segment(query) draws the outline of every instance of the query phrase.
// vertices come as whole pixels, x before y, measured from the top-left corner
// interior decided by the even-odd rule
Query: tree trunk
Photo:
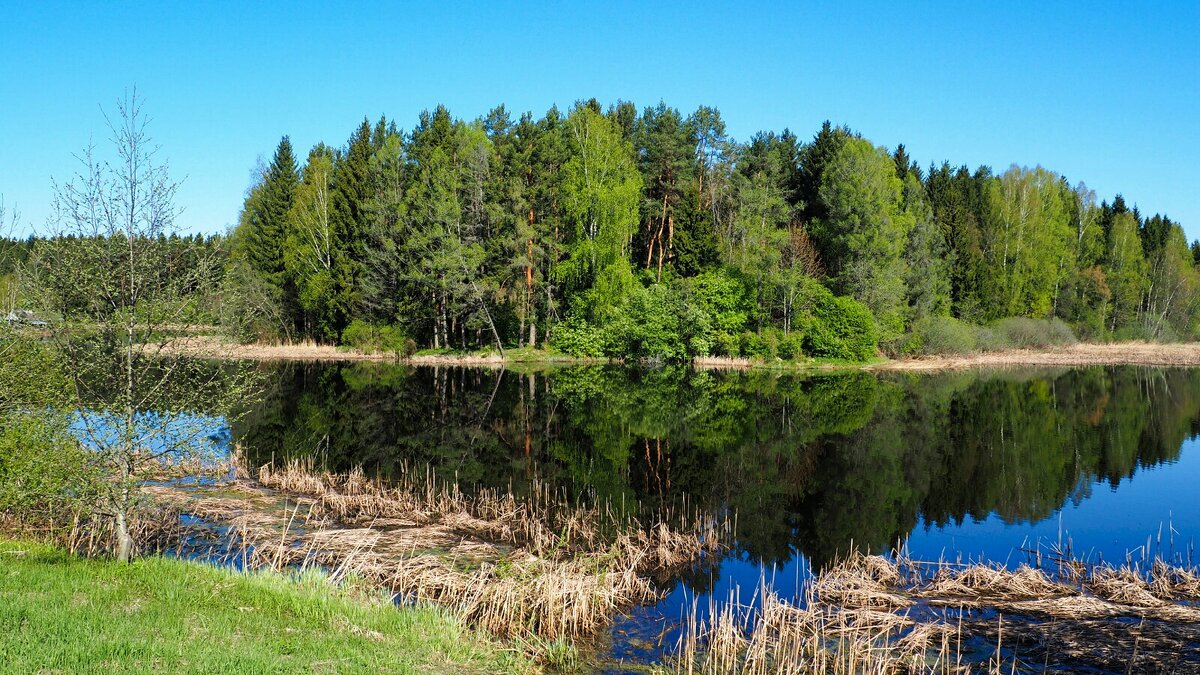
[[[115,522],[115,535],[117,539],[117,544],[116,557],[119,562],[126,563],[131,562],[133,553],[133,540],[129,530],[126,515],[123,508],[118,508],[116,513]]]

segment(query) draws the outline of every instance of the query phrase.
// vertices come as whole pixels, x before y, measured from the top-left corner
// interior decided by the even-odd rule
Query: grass
[[[296,577],[273,573],[239,573],[206,565],[158,557],[144,558],[130,565],[74,557],[47,545],[0,539],[0,661],[6,672],[378,673],[473,673],[526,672],[532,668],[523,657],[466,629],[445,611],[423,608],[396,608],[385,596],[333,585],[315,572]]]

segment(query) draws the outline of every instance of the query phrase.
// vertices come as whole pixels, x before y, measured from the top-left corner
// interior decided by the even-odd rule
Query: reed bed
[[[677,646],[675,667],[681,672],[713,674],[820,673],[938,673],[1039,671],[1052,665],[1065,669],[1088,668],[1126,672],[1200,672],[1200,610],[1192,605],[1200,588],[1200,571],[1156,561],[1148,573],[1133,566],[1086,565],[1071,560],[1062,574],[1024,566],[1012,571],[994,565],[926,563],[855,554],[807,579],[799,602],[786,602],[764,585],[754,592],[755,603],[741,604],[735,594],[723,603],[693,604]]]
[[[604,506],[574,503],[540,485],[527,498],[496,490],[466,491],[427,472],[407,472],[387,483],[367,478],[360,470],[340,475],[315,471],[308,465],[293,463],[280,467],[264,466],[238,481],[215,488],[147,486],[156,499],[220,527],[225,545],[219,554],[246,568],[294,569],[317,566],[337,577],[353,577],[390,589],[401,603],[432,603],[450,608],[469,623],[501,637],[541,641],[577,638],[597,634],[620,610],[661,597],[648,576],[716,560],[726,535],[727,524],[712,518],[680,516],[646,525]]]

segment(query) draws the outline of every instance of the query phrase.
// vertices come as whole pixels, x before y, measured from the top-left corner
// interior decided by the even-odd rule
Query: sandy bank
[[[977,368],[1000,368],[1034,366],[1142,365],[1147,366],[1200,366],[1200,343],[1163,344],[1139,342],[1124,342],[1107,344],[1080,344],[1056,348],[1031,350],[1010,350],[964,355],[950,355],[896,360],[864,366],[872,370],[929,371]]]
[[[1007,368],[1033,366],[1062,367],[1097,365],[1200,366],[1200,343],[1163,344],[1142,342],[1124,342],[1107,344],[1080,344],[1055,348],[1010,350],[961,355],[946,355],[897,359],[863,364],[812,362],[765,362],[739,358],[709,357],[694,359],[693,366],[704,369],[735,369],[768,368],[794,370],[854,369],[904,371],[934,371],[979,368]],[[392,354],[372,354],[312,343],[284,344],[238,344],[217,336],[190,336],[178,338],[164,345],[162,352],[207,358],[273,361],[289,360],[306,361],[358,361],[401,362],[413,365],[452,365],[497,368],[516,362],[535,363],[590,364],[610,362],[603,359],[576,359],[569,357],[528,358],[528,351],[519,359],[503,358],[498,355],[421,355],[398,359]]]

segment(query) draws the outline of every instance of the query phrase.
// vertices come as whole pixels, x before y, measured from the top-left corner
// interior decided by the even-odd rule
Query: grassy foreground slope
[[[446,614],[433,609],[397,609],[383,597],[353,598],[316,575],[295,579],[273,574],[244,574],[196,563],[151,557],[128,564],[78,559],[41,544],[0,540],[0,661],[7,672],[200,672],[223,673],[351,672],[376,673],[488,673],[525,671],[529,665],[520,657],[466,629]]]

